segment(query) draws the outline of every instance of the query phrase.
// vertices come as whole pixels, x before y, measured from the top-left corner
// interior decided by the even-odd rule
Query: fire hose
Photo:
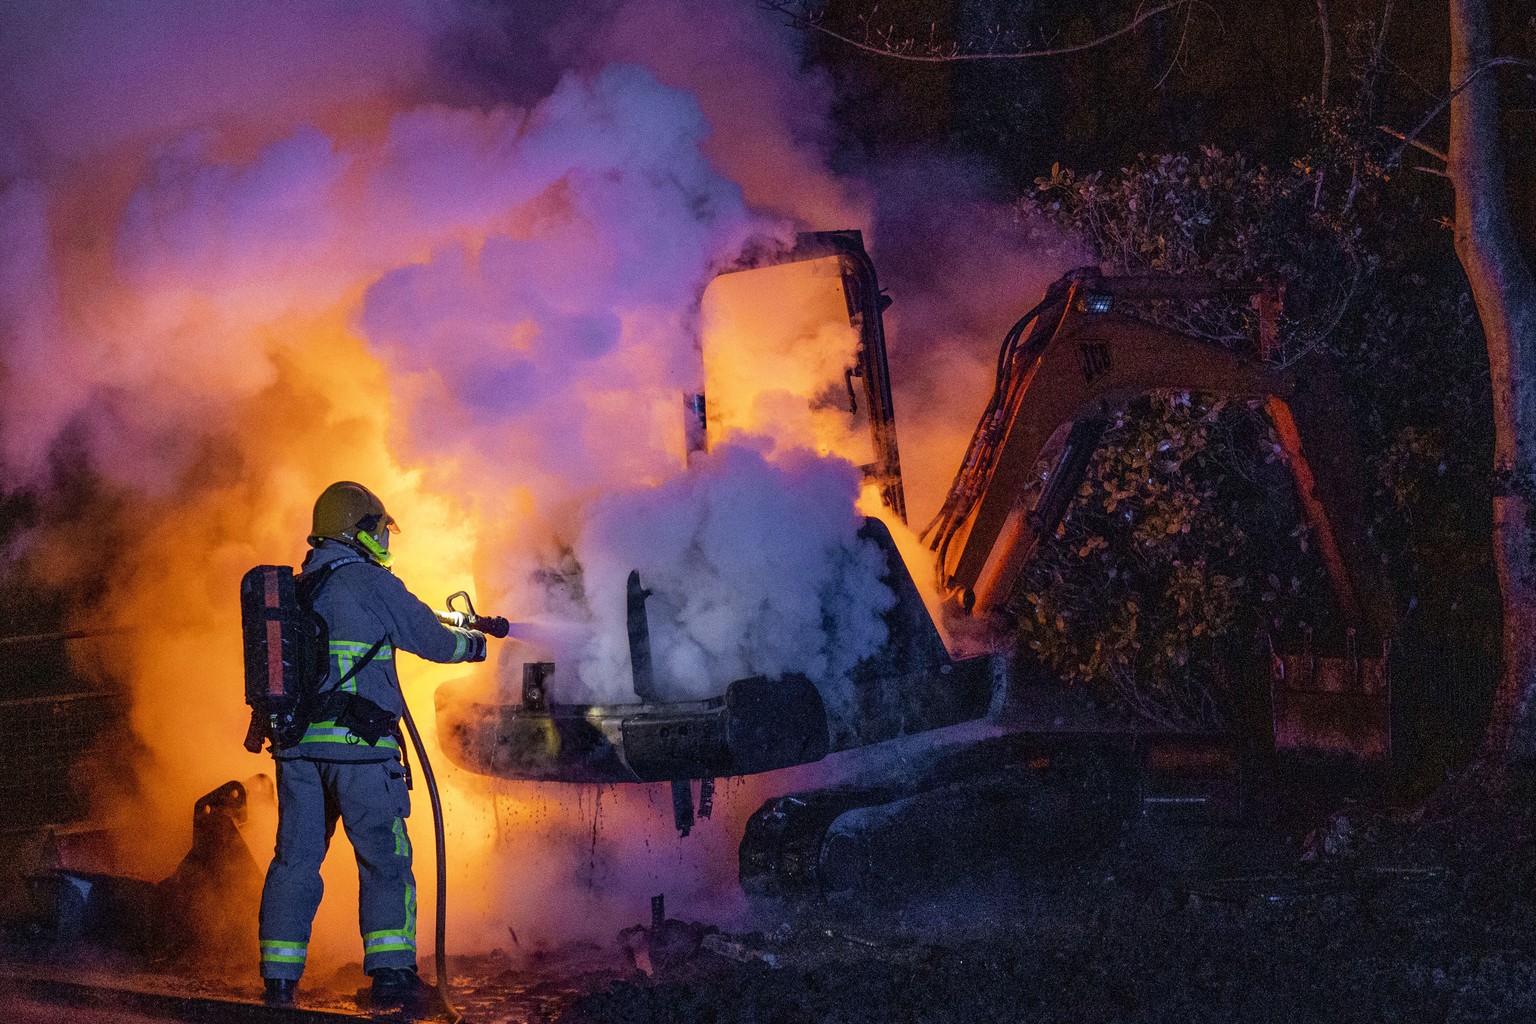
[[[41,634],[19,635],[0,637],[0,648],[14,646],[23,646],[35,644],[54,643],[73,640],[122,635],[134,632],[129,628],[114,628],[83,629]]]
[[[461,1024],[463,1018],[453,1005],[447,967],[446,946],[446,851],[444,822],[439,792],[427,753],[402,692],[403,719],[423,776],[431,803],[435,841],[436,865],[435,950],[436,991],[450,1024]]]
[[[402,692],[403,720],[426,785],[432,810],[436,861],[435,923],[434,958],[437,994],[450,1024],[461,1024],[463,1019],[453,1004],[447,965],[446,946],[446,852],[445,829],[440,796],[428,754]],[[496,616],[483,617],[478,615],[467,592],[459,591],[449,597],[446,602],[448,610],[435,612],[437,619],[446,625],[477,630],[491,636],[505,639],[511,627],[507,619]],[[463,598],[465,611],[455,609],[455,600]]]

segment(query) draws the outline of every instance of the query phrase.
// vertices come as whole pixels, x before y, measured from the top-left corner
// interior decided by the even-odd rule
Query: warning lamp
[[[1092,314],[1105,314],[1111,312],[1113,305],[1113,296],[1108,293],[1086,291],[1081,294],[1077,304],[1079,311]]]

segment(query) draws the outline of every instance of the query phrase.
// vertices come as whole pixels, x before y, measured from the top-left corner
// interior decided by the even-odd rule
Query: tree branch
[[[945,63],[963,61],[1032,59],[1070,54],[1098,47],[1132,31],[1155,16],[1192,5],[1197,0],[1169,0],[1154,7],[1139,11],[1124,25],[1094,39],[1077,44],[1002,52],[970,53],[961,51],[920,53],[910,52],[892,43],[873,43],[856,39],[826,26],[818,16],[807,13],[805,5],[792,3],[787,0],[761,0],[761,6],[770,11],[783,15],[793,27],[816,32],[866,53],[897,60],[924,63]]]
[[[1378,125],[1378,130],[1438,159],[1443,162],[1448,162],[1448,156],[1445,152],[1435,148],[1419,140],[1410,137],[1385,125]]]
[[[1160,90],[1176,67],[1180,65],[1188,39],[1189,29],[1193,15],[1193,6],[1191,5],[1184,19],[1179,42],[1175,49],[1174,54],[1163,74],[1153,87],[1153,91]]]
[[[1397,136],[1403,140],[1390,156],[1385,165],[1386,170],[1390,172],[1398,166],[1408,147],[1416,144],[1417,136],[1445,110],[1457,96],[1484,72],[1500,66],[1522,66],[1536,70],[1536,61],[1524,58],[1510,57],[1496,57],[1485,61],[1473,68],[1421,121],[1418,125],[1404,136]]]

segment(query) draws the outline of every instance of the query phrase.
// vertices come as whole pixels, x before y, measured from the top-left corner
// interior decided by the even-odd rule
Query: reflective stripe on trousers
[[[357,856],[359,872],[359,921],[364,943],[364,968],[415,967],[415,892],[410,845],[403,820],[409,813],[409,800],[399,762],[318,762],[296,758],[277,761],[279,820],[276,847],[263,889],[260,920],[261,970],[264,977],[296,979],[302,976],[313,917],[321,900],[320,868],[338,820],[343,824]]]
[[[379,968],[400,965],[392,961],[400,954],[409,954],[413,965],[416,948],[416,896],[414,884],[408,884],[404,894],[405,925],[395,929],[384,929],[363,933],[364,964],[365,972]],[[409,861],[411,854],[410,845],[405,833],[403,819],[396,819],[395,827],[397,836],[395,855]]]
[[[260,940],[261,958],[263,965],[270,963],[277,964],[296,964],[302,966],[307,958],[307,942],[299,942],[288,940]]]

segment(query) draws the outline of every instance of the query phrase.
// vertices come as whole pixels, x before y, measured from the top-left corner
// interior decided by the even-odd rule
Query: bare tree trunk
[[[1490,365],[1495,429],[1495,474],[1493,542],[1504,610],[1501,672],[1483,749],[1493,759],[1536,755],[1536,723],[1531,700],[1536,678],[1536,511],[1533,507],[1533,469],[1536,465],[1536,283],[1520,252],[1509,211],[1498,119],[1497,83],[1494,74],[1482,68],[1491,57],[1490,0],[1449,0],[1452,52],[1450,74],[1452,90],[1461,89],[1451,101],[1448,172],[1456,193],[1455,248],[1467,276],[1486,338]]]

